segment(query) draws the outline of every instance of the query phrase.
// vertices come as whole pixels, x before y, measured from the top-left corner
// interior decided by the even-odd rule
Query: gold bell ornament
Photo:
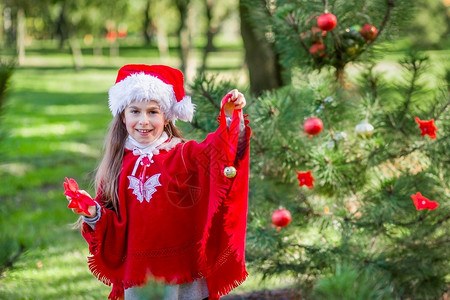
[[[234,166],[227,166],[229,167],[225,167],[223,172],[226,177],[229,178],[233,178],[235,177],[237,172]]]

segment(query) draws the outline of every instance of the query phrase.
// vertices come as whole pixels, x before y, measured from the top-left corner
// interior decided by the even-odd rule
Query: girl
[[[119,70],[116,82],[109,90],[109,107],[114,117],[105,144],[105,154],[96,174],[97,194],[95,198],[97,205],[89,207],[90,215],[74,209],[83,219],[82,234],[88,243],[91,255],[88,260],[90,269],[97,278],[107,285],[113,285],[109,299],[137,299],[135,291],[149,280],[162,281],[169,285],[167,299],[218,299],[244,281],[247,276],[244,257],[247,208],[250,128],[241,111],[246,104],[244,96],[235,89],[223,97],[218,129],[202,142],[185,141],[175,125],[175,120],[191,121],[195,109],[190,97],[185,95],[183,77],[179,70],[160,65],[126,65]]]

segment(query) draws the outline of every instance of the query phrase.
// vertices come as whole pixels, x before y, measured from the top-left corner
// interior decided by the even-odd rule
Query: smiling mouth
[[[148,133],[152,131],[153,130],[147,129],[137,129],[135,130],[141,133]]]

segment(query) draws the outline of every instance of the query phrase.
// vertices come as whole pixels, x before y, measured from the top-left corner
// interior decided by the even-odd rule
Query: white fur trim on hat
[[[190,109],[188,104],[184,109],[192,116],[189,118],[185,118],[185,114],[186,112],[180,111],[173,89],[172,85],[166,84],[157,77],[143,73],[137,73],[135,74],[131,74],[121,81],[117,83],[109,89],[109,107],[114,117],[115,116],[123,111],[127,105],[134,101],[146,101],[155,100],[159,105],[161,110],[164,114],[166,120],[172,121],[178,118],[182,120],[191,120],[193,115],[193,107]]]
[[[173,114],[179,118],[181,120],[187,122],[191,122],[194,114],[195,106],[192,102],[190,96],[184,96],[179,102],[175,102],[173,105],[172,110]]]

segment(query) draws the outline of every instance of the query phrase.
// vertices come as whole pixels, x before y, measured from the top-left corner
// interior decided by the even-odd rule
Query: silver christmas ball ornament
[[[362,138],[369,138],[373,135],[374,129],[374,127],[366,120],[360,123],[355,126],[355,131],[356,135]]]

